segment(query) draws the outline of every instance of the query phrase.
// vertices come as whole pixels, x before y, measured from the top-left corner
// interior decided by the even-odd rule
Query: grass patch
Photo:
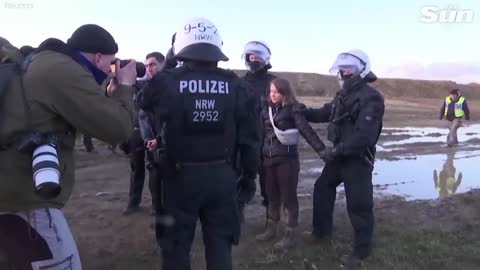
[[[480,269],[480,235],[479,224],[464,224],[451,231],[443,231],[439,228],[433,228],[406,226],[395,226],[395,224],[378,224],[376,231],[374,253],[359,269],[391,269],[395,270],[416,269]],[[313,263],[320,269],[339,269],[339,261],[342,255],[350,252],[351,240],[351,230],[345,225],[336,231],[333,241],[325,241],[317,243],[309,243],[300,237],[295,248],[284,252],[274,252],[271,248],[274,242],[264,243],[257,243],[251,240],[246,244],[247,248],[242,248],[235,256],[236,269],[243,270],[251,269],[280,270],[304,269],[303,263],[305,259]]]

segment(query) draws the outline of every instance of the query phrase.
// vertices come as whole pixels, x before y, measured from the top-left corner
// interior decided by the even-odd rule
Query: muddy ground
[[[161,258],[151,226],[154,218],[149,215],[150,197],[146,184],[142,204],[146,210],[129,216],[121,216],[127,202],[130,169],[127,158],[120,154],[111,153],[105,144],[96,141],[97,153],[86,153],[79,140],[76,162],[77,181],[74,193],[65,210],[70,225],[77,241],[84,269],[91,270],[109,269],[122,270],[136,269],[141,270],[160,269]],[[403,197],[382,193],[382,186],[376,186],[375,209],[376,219],[375,254],[363,264],[362,269],[480,269],[480,190],[473,190],[442,199],[422,200],[407,200]],[[234,269],[305,269],[304,259],[322,269],[339,269],[339,257],[349,251],[352,235],[351,227],[346,212],[344,194],[339,187],[335,216],[335,235],[332,241],[312,243],[300,236],[295,248],[282,253],[274,252],[271,247],[272,243],[256,243],[253,236],[262,231],[265,213],[258,194],[248,207],[240,245],[234,248]],[[377,155],[379,161],[386,160],[414,159],[422,155],[446,153],[453,150],[446,147],[443,142],[425,142],[388,146],[389,143],[418,136],[441,137],[443,134],[404,134],[400,127],[445,127],[447,122],[437,121],[441,100],[399,101],[387,101],[387,112],[385,116],[385,129],[378,144],[386,144]],[[313,182],[320,175],[322,164],[308,146],[302,145],[302,156],[301,181],[298,192],[301,210],[299,232],[310,229]],[[192,252],[192,269],[205,269],[199,226]],[[480,142],[473,131],[468,142],[459,146],[464,153],[480,149]],[[325,100],[306,98],[308,105],[320,106]],[[315,125],[321,137],[325,138],[324,125]],[[480,119],[480,115],[473,110],[471,119]],[[470,108],[478,108],[479,103],[469,101]]]

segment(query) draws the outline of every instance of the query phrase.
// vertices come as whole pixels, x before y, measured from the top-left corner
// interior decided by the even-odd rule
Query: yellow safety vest
[[[459,118],[464,116],[463,104],[465,100],[465,98],[461,96],[455,104],[455,117]],[[449,105],[452,101],[450,96],[447,96],[445,100],[445,106],[444,115],[447,116],[448,109]]]
[[[447,179],[446,187],[448,195],[454,194],[453,193],[453,189],[456,183],[455,178],[450,176]],[[442,189],[442,188],[439,182],[436,189],[439,194],[441,193]]]

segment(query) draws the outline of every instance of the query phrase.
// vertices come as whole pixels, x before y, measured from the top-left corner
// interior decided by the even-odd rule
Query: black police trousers
[[[268,199],[266,185],[266,176],[264,167],[263,166],[259,166],[258,173],[257,171],[258,175],[260,189],[260,193],[263,199],[262,201],[262,205],[266,207],[268,207]],[[245,202],[241,201],[238,202],[239,206],[240,212],[243,212],[246,205]],[[267,217],[268,220],[268,210],[266,211]]]
[[[190,250],[194,239],[197,220],[201,222],[207,270],[232,270],[232,245],[238,244],[240,233],[240,223],[237,202],[236,175],[231,165],[224,164],[208,165],[184,165],[171,176],[167,176],[163,182],[163,198],[165,211],[173,216],[175,221],[173,226],[165,227],[158,223],[159,218],[157,213],[157,221],[156,234],[157,240],[162,250],[162,270],[190,270]]]
[[[373,233],[374,229],[373,198],[372,173],[374,167],[358,157],[327,162],[323,170],[321,175],[317,180],[314,186],[313,219],[313,235],[319,237],[329,236],[332,232],[333,224],[333,214],[336,197],[336,188],[343,182],[344,184],[348,214],[354,231],[353,255],[361,259],[368,257],[371,253]]]
[[[262,204],[263,205],[267,207],[268,205],[268,199],[266,185],[266,177],[265,170],[263,166],[263,161],[260,167],[259,165],[258,173],[260,190],[261,195],[263,199]]]
[[[147,166],[149,173],[149,189],[151,194],[152,200],[152,209],[156,209],[156,203],[158,199],[157,194],[160,187],[159,180],[160,182],[158,169],[154,163],[152,163],[153,159],[153,153],[149,151],[142,150],[142,151],[137,150],[130,154],[130,159],[131,173],[130,178],[129,201],[128,206],[131,207],[139,206],[141,202],[142,198],[142,192],[144,187],[145,177],[145,169]],[[147,156],[147,165],[145,162],[145,156]]]
[[[84,134],[83,137],[83,143],[87,152],[92,152],[94,148],[93,141],[92,142],[92,137]]]

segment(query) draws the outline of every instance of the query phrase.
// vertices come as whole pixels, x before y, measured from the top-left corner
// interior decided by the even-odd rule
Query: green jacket
[[[50,200],[40,198],[34,192],[34,184],[32,178],[32,154],[24,154],[17,151],[14,145],[4,150],[0,150],[0,212],[24,211],[39,208],[62,208],[69,198],[72,192],[75,180],[74,148],[77,130],[109,143],[120,143],[128,140],[133,130],[133,106],[131,98],[133,88],[126,86],[120,86],[112,97],[107,97],[104,90],[96,82],[90,72],[67,55],[47,50],[34,55],[24,75],[24,86],[26,99],[31,107],[32,123],[36,130],[54,132],[59,138],[60,183],[62,190],[58,197]],[[4,99],[0,105],[0,145],[11,143],[18,139],[18,134],[26,129],[26,112],[20,89],[20,77],[17,76],[11,83]]]

